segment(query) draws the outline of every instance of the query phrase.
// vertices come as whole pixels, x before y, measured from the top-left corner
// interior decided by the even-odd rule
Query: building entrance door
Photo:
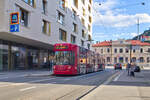
[[[25,69],[25,64],[26,52],[25,48],[17,47],[12,47],[12,62],[15,70],[16,69]]]

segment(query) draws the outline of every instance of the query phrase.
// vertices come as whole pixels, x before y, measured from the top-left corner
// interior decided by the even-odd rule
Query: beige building
[[[150,66],[150,43],[142,42],[138,40],[118,40],[116,41],[106,41],[98,43],[93,45],[93,48],[102,55],[105,60],[105,62],[107,65],[111,65],[116,63],[120,63],[125,64],[132,62],[136,63],[137,65],[144,66]]]
[[[23,68],[26,66],[27,68],[34,65],[43,63],[48,60],[49,53],[53,50],[53,45],[56,43],[72,43],[90,49],[91,45],[91,43],[87,40],[91,40],[92,34],[92,0],[0,0],[0,21],[1,19],[0,28],[0,70],[17,69]],[[18,13],[18,17],[17,18],[15,14],[12,18],[12,13]],[[16,20],[20,20],[17,24],[13,25],[13,24]],[[16,58],[18,60],[13,60]]]

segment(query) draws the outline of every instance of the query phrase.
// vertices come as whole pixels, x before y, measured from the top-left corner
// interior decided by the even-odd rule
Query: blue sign
[[[10,25],[10,32],[19,32],[19,24],[13,24],[15,25]]]

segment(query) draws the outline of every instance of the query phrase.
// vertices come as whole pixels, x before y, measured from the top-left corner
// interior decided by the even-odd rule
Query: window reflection
[[[55,53],[56,61],[56,65],[74,65],[75,60],[75,56],[74,52],[70,51],[56,51]]]

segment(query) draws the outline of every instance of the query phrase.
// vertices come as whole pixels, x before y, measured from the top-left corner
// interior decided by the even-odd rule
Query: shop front
[[[36,47],[23,44],[20,44],[12,42],[1,40],[0,41],[0,71],[15,70],[20,70],[31,69],[35,69],[50,68],[49,63],[51,59],[50,58],[51,55],[53,51],[51,50],[53,49],[50,50]]]

